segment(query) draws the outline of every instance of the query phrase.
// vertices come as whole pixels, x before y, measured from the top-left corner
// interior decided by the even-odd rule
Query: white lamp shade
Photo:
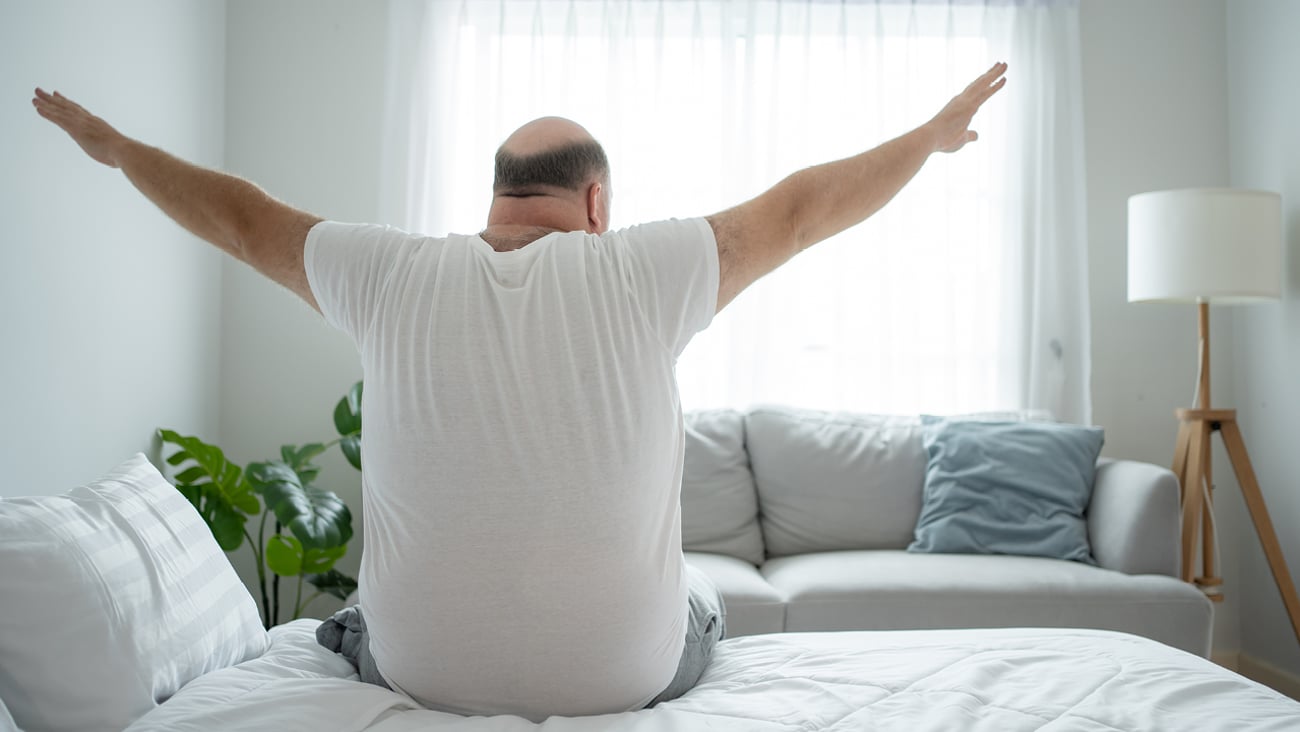
[[[1128,207],[1128,301],[1196,302],[1201,300],[1232,303],[1280,297],[1283,274],[1281,196],[1271,192],[1229,189],[1184,189],[1144,193],[1130,197]]]

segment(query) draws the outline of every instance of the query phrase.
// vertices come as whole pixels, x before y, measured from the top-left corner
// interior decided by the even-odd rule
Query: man
[[[476,236],[420,237],[385,227],[331,223],[278,202],[247,181],[192,165],[128,138],[61,95],[36,90],[36,111],[62,128],[96,161],[122,169],[132,183],[178,223],[298,294],[359,345],[366,382],[363,490],[366,542],[360,577],[360,611],[369,633],[351,641],[363,680],[391,687],[432,708],[466,714],[510,713],[532,718],[628,711],[677,696],[694,686],[723,630],[721,598],[706,578],[685,568],[681,551],[679,494],[683,461],[683,422],[672,368],[688,341],[747,286],[803,249],[866,219],[895,195],[936,151],[956,151],[977,137],[968,127],[979,107],[1005,84],[1005,64],[996,64],[920,127],[858,156],[798,171],[755,199],[712,216],[609,231],[610,177],[604,153],[583,127],[549,117],[522,126],[500,147],[488,226]]]

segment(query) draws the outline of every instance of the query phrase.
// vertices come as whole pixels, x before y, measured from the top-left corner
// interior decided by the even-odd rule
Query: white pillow
[[[269,644],[254,602],[196,510],[140,453],[100,480],[59,496],[0,499],[0,692],[18,725],[28,732],[122,729],[200,675],[261,655]]]

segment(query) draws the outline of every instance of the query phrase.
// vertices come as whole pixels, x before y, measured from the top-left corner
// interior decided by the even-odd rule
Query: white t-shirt
[[[684,434],[674,368],[677,355],[715,313],[718,284],[717,244],[706,220],[693,219],[649,224],[598,236],[579,232],[550,234],[516,251],[497,252],[478,236],[423,237],[387,227],[323,222],[312,228],[306,240],[305,265],[310,286],[327,321],[352,336],[361,353],[364,375],[362,463],[365,545],[361,565],[360,600],[377,666],[389,684],[427,707],[462,714],[514,713],[536,721],[549,716],[611,713],[641,708],[672,681],[683,647],[688,607],[679,533]]]

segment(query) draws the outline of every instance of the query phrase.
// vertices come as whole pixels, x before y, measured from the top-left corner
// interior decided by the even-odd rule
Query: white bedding
[[[516,717],[462,717],[421,709],[402,695],[358,682],[349,663],[315,645],[315,620],[299,620],[271,631],[271,646],[264,656],[199,678],[131,726],[128,732],[203,730],[335,730],[346,732],[546,730],[551,732],[709,730],[748,732],[834,730],[1127,730],[1300,730],[1300,704],[1198,657],[1134,636],[1101,631],[1041,629],[811,633],[751,636],[724,641],[697,687],[684,697],[640,712],[584,718],[552,718],[538,725]]]

